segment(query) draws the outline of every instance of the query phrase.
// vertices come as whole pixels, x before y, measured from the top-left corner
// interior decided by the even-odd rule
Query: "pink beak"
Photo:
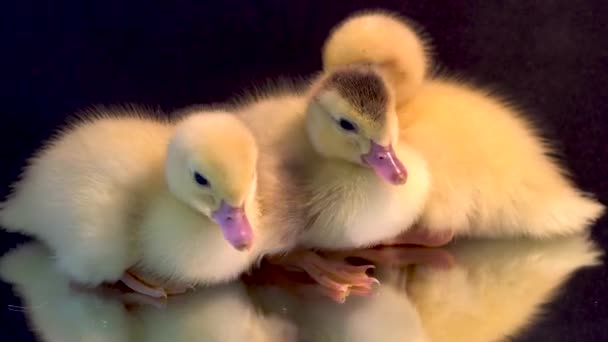
[[[407,179],[407,170],[398,158],[392,146],[393,145],[382,146],[371,140],[371,146],[370,151],[366,154],[362,155],[362,161],[373,169],[377,175],[386,181],[394,185],[401,185],[406,183]]]
[[[243,207],[233,207],[222,201],[220,208],[213,213],[213,218],[218,225],[219,223],[225,239],[235,248],[240,251],[246,250],[251,247],[253,240],[253,233],[252,228],[247,218],[245,211]]]

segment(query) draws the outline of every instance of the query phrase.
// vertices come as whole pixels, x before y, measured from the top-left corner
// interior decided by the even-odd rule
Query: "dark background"
[[[336,0],[288,1],[284,0],[230,1],[126,1],[114,0],[64,1],[31,0],[1,3],[0,8],[0,89],[2,96],[0,135],[0,197],[4,196],[26,158],[70,113],[93,104],[132,102],[154,105],[170,110],[191,104],[224,101],[237,91],[272,76],[307,74],[320,69],[320,47],[330,28],[354,10],[366,8],[383,8],[395,10],[417,21],[432,36],[436,59],[441,68],[499,90],[527,110],[529,114],[557,144],[578,185],[598,195],[603,204],[608,204],[608,93],[608,13],[606,0],[487,1],[483,0],[340,1]],[[579,272],[556,302],[550,305],[547,316],[525,334],[524,341],[608,341],[608,274],[606,266]],[[2,285],[0,307],[3,340],[20,341],[29,338],[21,314],[4,309],[17,302],[6,285]],[[593,230],[593,237],[606,248],[608,244],[607,221],[605,217]],[[1,252],[16,244],[21,237],[0,233]]]

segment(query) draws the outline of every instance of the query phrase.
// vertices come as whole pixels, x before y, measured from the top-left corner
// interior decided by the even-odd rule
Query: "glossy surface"
[[[0,277],[11,285],[19,300],[11,303],[12,315],[25,319],[35,335],[46,341],[288,341],[462,341],[492,341],[519,335],[543,322],[541,313],[545,305],[560,297],[558,293],[577,271],[587,267],[587,272],[598,272],[600,252],[596,245],[582,235],[548,241],[510,240],[500,241],[460,241],[443,249],[428,249],[388,248],[363,252],[371,259],[387,261],[376,265],[375,273],[381,284],[370,297],[349,297],[343,305],[320,296],[313,285],[287,280],[267,270],[256,284],[240,282],[200,290],[154,302],[150,299],[127,295],[117,289],[87,289],[72,285],[68,278],[57,272],[48,250],[38,242],[26,243],[7,254],[0,260]],[[448,258],[449,263],[435,261]]]

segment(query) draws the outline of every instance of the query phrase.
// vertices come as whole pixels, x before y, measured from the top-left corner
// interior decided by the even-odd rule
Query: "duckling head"
[[[380,72],[370,65],[352,65],[334,70],[321,78],[313,88],[307,110],[307,131],[311,142],[317,152],[322,156],[350,162],[361,166],[370,168],[385,181],[396,185],[405,184],[407,177],[407,170],[397,156],[393,147],[398,141],[398,120],[394,103],[394,96]]]
[[[256,168],[258,152],[253,135],[237,117],[230,113],[216,111],[214,112],[202,112],[191,114],[179,123],[169,144],[166,163],[166,177],[169,188],[173,195],[220,226],[225,239],[238,250],[249,249],[253,242],[253,230],[247,215],[247,211],[255,197],[257,173]]]

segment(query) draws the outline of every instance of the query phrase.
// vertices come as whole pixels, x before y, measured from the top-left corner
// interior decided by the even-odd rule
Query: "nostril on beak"
[[[399,173],[397,173],[393,175],[393,180],[394,182],[399,184],[403,184],[406,182],[407,178],[405,174]]]

